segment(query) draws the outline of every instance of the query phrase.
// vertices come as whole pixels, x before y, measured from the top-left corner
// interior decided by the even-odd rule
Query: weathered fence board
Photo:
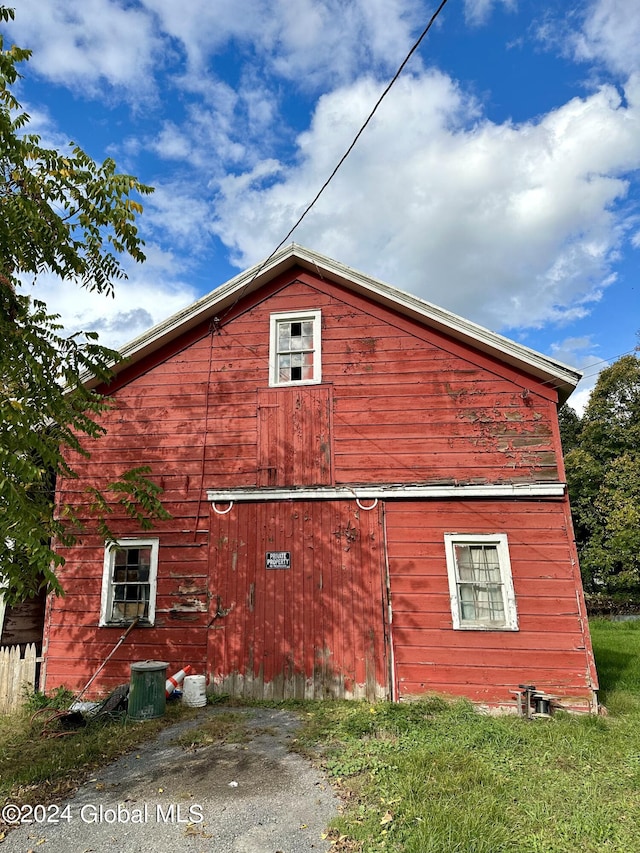
[[[25,688],[35,688],[36,663],[37,654],[35,644],[29,644],[25,649],[23,658],[19,646],[4,647],[0,648],[0,714],[8,714],[18,709],[25,701]]]

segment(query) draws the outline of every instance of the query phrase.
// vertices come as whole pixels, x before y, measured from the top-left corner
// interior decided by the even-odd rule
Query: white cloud
[[[423,23],[424,5],[417,0],[353,0],[347,4],[340,0],[298,0],[293,6],[289,0],[219,0],[215,3],[205,0],[191,0],[188,13],[172,0],[144,0],[144,6],[157,14],[163,31],[182,43],[192,69],[202,70],[211,56],[232,44],[241,55],[244,66],[257,60],[268,73],[284,78],[304,88],[352,79],[364,66],[381,65],[388,69],[397,66],[411,44],[416,22]]]
[[[589,4],[581,32],[574,36],[573,41],[576,59],[591,61],[597,60],[602,62],[614,72],[626,76],[640,72],[640,4],[635,0],[596,0]]]
[[[210,223],[210,210],[207,202],[191,191],[190,182],[176,182],[174,183],[158,184],[153,194],[145,200],[144,218],[140,224],[146,230],[150,229],[157,234],[162,233],[164,239],[174,244],[187,245],[194,254],[200,251],[203,244],[210,240],[212,231]]]
[[[81,331],[98,331],[100,344],[116,349],[172,314],[190,304],[197,296],[193,287],[182,280],[176,258],[154,246],[146,246],[147,262],[142,266],[131,263],[128,267],[129,280],[117,282],[113,298],[77,287],[69,282],[62,282],[50,273],[39,277],[35,285],[24,284],[22,291],[45,302],[50,313],[60,314],[66,334]]]
[[[107,0],[65,0],[61,2],[43,2],[39,0],[14,0],[11,4],[16,10],[15,21],[8,26],[13,39],[22,46],[34,50],[30,65],[42,75],[55,82],[70,85],[84,93],[105,96],[101,85],[105,82],[122,90],[128,90],[135,100],[139,100],[151,83],[154,59],[161,49],[161,42],[154,30],[152,16],[142,8]]]
[[[421,76],[402,78],[321,200],[292,238],[494,328],[531,326],[583,316],[613,278],[611,269],[628,224],[615,208],[627,191],[626,172],[640,168],[640,87],[629,86],[625,106],[615,88],[604,87],[586,99],[576,98],[534,122],[498,125],[479,118],[477,104],[465,96],[447,76],[432,72]],[[280,175],[273,161],[240,177],[229,176],[221,181],[216,230],[242,266],[265,257],[283,237],[326,178],[379,93],[380,85],[366,79],[320,98],[310,129],[298,138],[299,164]]]
[[[516,0],[465,0],[464,4],[465,12],[465,17],[468,23],[474,25],[478,25],[486,23],[492,12],[495,6],[502,5],[509,10],[513,10],[516,6]]]
[[[181,129],[172,121],[165,121],[162,125],[158,135],[149,146],[150,150],[155,151],[162,159],[184,161],[189,159],[192,153],[192,144],[185,132]]]

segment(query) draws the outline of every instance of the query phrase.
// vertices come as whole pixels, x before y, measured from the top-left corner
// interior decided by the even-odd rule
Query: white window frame
[[[140,620],[140,625],[154,625],[156,604],[159,539],[155,537],[138,538],[134,537],[125,537],[106,544],[104,556],[101,603],[100,626],[104,627],[130,624],[134,618],[117,620],[110,618],[113,607],[113,597],[116,584],[114,580],[115,554],[118,548],[137,548],[150,547],[149,588],[149,600],[148,617]]]
[[[517,608],[510,561],[507,534],[472,534],[446,533],[444,537],[452,616],[454,630],[518,631]],[[497,622],[489,620],[471,620],[463,619],[459,590],[459,579],[455,551],[455,545],[495,545],[497,550],[500,573],[504,613],[504,622]]]
[[[319,309],[312,310],[276,313],[270,315],[269,379],[269,387],[283,387],[316,384],[321,383],[321,313]],[[313,358],[313,379],[292,380],[284,382],[279,380],[278,359],[278,325],[283,322],[301,322],[311,320],[313,323],[313,339],[314,343]]]

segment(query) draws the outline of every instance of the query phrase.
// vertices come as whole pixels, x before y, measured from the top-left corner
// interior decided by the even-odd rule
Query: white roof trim
[[[268,261],[254,266],[238,275],[181,311],[173,315],[122,347],[121,354],[127,361],[115,366],[116,373],[202,322],[217,316],[232,306],[239,296],[246,296],[277,275],[298,264],[352,290],[365,293],[374,301],[475,347],[552,384],[559,389],[561,398],[565,399],[575,387],[582,375],[579,371],[435,305],[350,268],[321,254],[293,243],[282,248]]]
[[[421,485],[417,484],[365,485],[355,485],[350,487],[264,488],[207,489],[207,499],[213,503],[254,502],[287,500],[394,499],[482,498],[486,499],[497,498],[555,498],[565,496],[566,484],[559,482],[539,483],[470,485]]]

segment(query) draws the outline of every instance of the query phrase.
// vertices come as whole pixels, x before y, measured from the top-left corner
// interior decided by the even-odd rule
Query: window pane
[[[489,586],[482,586],[475,584],[461,584],[459,588],[461,615],[462,621],[477,621],[499,623],[504,623],[504,605],[501,585]]]
[[[476,587],[476,598],[477,618],[484,621],[499,622],[503,621],[504,617],[504,611],[501,588],[496,587]]]
[[[475,606],[474,591],[472,585],[461,585],[459,588],[461,615],[461,620],[470,620],[472,621],[476,619],[476,611]]]
[[[459,577],[463,581],[475,581],[483,583],[500,583],[500,571],[497,547],[493,545],[466,545],[456,544],[455,549],[455,554]]]
[[[290,347],[290,323],[280,323],[278,326],[278,350],[288,350]]]
[[[470,546],[464,545],[455,545],[455,556],[459,579],[463,581],[471,581],[475,580],[475,578],[471,550]]]
[[[130,621],[136,618],[148,618],[149,614],[151,553],[151,547],[120,547],[114,551],[111,584],[111,601],[109,621]]]
[[[294,351],[309,351],[313,350],[313,321],[305,321],[303,322],[280,323],[278,326],[278,352],[282,353]]]

